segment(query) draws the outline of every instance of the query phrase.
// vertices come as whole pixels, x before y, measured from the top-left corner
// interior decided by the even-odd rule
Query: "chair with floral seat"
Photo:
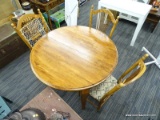
[[[121,75],[119,79],[117,79],[113,76],[112,75],[105,79],[104,82],[103,82],[96,86],[90,89],[90,93],[89,93],[91,97],[95,99],[97,102],[98,100],[98,104],[94,104],[96,103],[90,100],[92,99],[87,99],[88,103],[89,102],[97,108],[97,110],[101,110],[100,109],[105,102],[116,92],[122,88],[134,82],[140,78],[144,73],[146,70],[146,66],[144,62],[144,61],[148,56],[148,54],[146,54],[136,62],[128,69]]]

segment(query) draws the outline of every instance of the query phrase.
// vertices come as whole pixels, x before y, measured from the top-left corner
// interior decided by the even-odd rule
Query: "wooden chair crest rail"
[[[12,22],[12,24],[11,24],[13,28],[14,28],[17,33],[28,47],[29,47],[31,50],[33,46],[39,39],[41,37],[45,34],[49,32],[50,29],[49,28],[42,14],[38,8],[38,14],[27,14],[23,15],[18,19],[17,23]]]
[[[115,18],[112,12],[108,9],[102,8],[103,9],[94,10],[94,6],[92,4],[90,12],[89,24],[89,27],[92,27],[93,20],[93,16],[96,15],[100,15],[101,17],[100,16],[101,20],[100,18],[100,24],[98,28],[99,30],[105,33],[106,33],[106,31],[109,26],[108,27],[109,22],[112,22],[112,27],[110,31],[109,36],[111,38],[114,32],[119,20],[119,15],[115,20]],[[108,20],[106,19],[107,17],[108,19]]]
[[[87,99],[91,104],[97,108],[97,110],[101,110],[100,109],[102,106],[110,97],[111,96],[116,92],[122,88],[130,84],[131,83],[132,83],[138,79],[143,75],[146,70],[146,66],[144,62],[144,61],[148,56],[148,54],[146,54],[136,62],[128,69],[122,74],[118,80],[113,76],[111,75],[110,77],[106,78],[106,80],[98,85],[90,89],[90,94],[89,92],[90,96],[91,96],[98,101],[98,105],[97,105],[89,99]]]

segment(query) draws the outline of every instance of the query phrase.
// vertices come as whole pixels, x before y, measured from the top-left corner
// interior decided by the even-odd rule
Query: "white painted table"
[[[151,52],[150,52],[144,47],[143,46],[142,51],[145,51],[153,60],[144,64],[147,64],[145,65],[156,64],[159,69],[160,69],[160,52],[157,58],[154,57]]]
[[[128,14],[136,17],[139,18],[136,29],[135,30],[133,37],[130,44],[132,46],[134,46],[134,44],[143,24],[151,8],[151,5],[146,4],[134,1],[128,0],[100,0],[98,4],[98,9],[101,9],[101,7],[106,7],[106,8],[118,11],[122,13]],[[98,24],[99,26],[99,22],[97,22]]]

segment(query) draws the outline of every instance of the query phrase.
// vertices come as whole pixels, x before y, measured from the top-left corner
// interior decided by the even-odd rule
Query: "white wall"
[[[73,26],[77,25],[78,10],[78,1],[76,0],[65,0],[65,20],[67,24],[67,26]]]

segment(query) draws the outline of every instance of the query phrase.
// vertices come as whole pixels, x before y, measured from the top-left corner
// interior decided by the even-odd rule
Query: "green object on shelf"
[[[55,24],[56,28],[59,28],[60,27],[60,23],[65,20],[65,4],[63,3],[49,10],[49,13],[51,21]],[[44,12],[43,15],[46,21],[48,22],[48,16],[46,12]]]
[[[45,11],[43,14],[42,12],[42,14],[44,18],[48,25],[48,17]]]
[[[65,9],[64,8],[58,11],[53,14],[50,15],[51,20],[54,21],[55,24],[58,29],[60,27],[60,23],[65,20]]]

